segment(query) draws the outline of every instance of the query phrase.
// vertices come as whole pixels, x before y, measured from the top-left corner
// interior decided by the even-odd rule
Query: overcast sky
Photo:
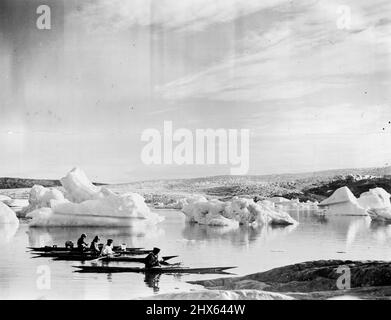
[[[143,130],[149,128],[162,129],[163,120],[171,120],[175,128],[231,128],[251,130],[250,174],[298,172],[339,168],[383,166],[391,163],[391,114],[390,101],[391,37],[390,0],[299,1],[272,0],[88,0],[45,1],[51,8],[52,30],[36,29],[37,7],[43,2],[34,0],[0,0],[0,176],[59,178],[77,164],[93,179],[105,182],[124,182],[144,179],[205,176],[229,173],[229,166],[147,166],[140,161],[140,153],[144,143],[139,139]],[[347,7],[351,13],[350,23],[341,18]]]

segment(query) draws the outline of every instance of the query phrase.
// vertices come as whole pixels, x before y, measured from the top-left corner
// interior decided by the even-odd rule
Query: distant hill
[[[142,194],[148,202],[167,202],[193,194],[201,194],[211,197],[222,199],[227,199],[234,196],[261,197],[283,196],[289,198],[298,198],[303,201],[310,200],[322,200],[338,187],[344,185],[351,187],[354,194],[358,194],[377,186],[382,187],[391,193],[391,166],[381,168],[342,169],[303,173],[290,174],[234,176],[229,175],[184,179],[164,179],[134,182],[125,184],[113,184],[108,186],[112,191],[120,193],[129,192],[136,192]],[[61,185],[59,180],[11,178],[0,178],[0,189],[31,188],[35,183],[47,187],[56,187]],[[104,185],[101,183],[93,183],[97,185]],[[357,178],[348,178],[355,175]]]
[[[141,193],[147,198],[151,198],[155,201],[154,195],[176,195],[180,196],[184,194],[202,194],[219,198],[229,198],[235,196],[258,196],[263,197],[280,196],[300,198],[301,200],[310,199],[322,200],[330,189],[328,185],[335,180],[345,182],[345,178],[350,175],[355,176],[359,176],[370,180],[376,177],[381,178],[385,176],[391,177],[391,167],[385,167],[381,168],[345,169],[330,170],[314,172],[291,174],[260,175],[234,176],[228,175],[186,179],[166,179],[134,182],[125,184],[111,185],[110,188],[118,192],[125,192],[129,191]],[[315,188],[320,188],[325,185],[327,190],[320,189],[315,192]],[[366,186],[373,185],[367,182]],[[388,185],[389,178],[386,183]],[[313,192],[306,192],[310,190]]]
[[[351,174],[354,175],[369,175],[378,177],[382,177],[386,175],[391,175],[391,166],[386,167],[357,168],[345,169],[335,169],[320,171],[300,173],[268,174],[270,175],[223,175],[194,178],[180,179],[168,179],[148,180],[119,184],[117,185],[154,185],[158,184],[171,185],[180,185],[182,184],[187,185],[191,184],[195,185],[210,184],[220,184],[247,183],[251,184],[252,183],[267,182],[267,183],[284,181],[322,178],[334,177],[339,175],[344,176]]]
[[[0,178],[0,189],[9,189],[26,188],[30,188],[34,185],[41,185],[45,187],[54,187],[61,186],[61,184],[59,180],[40,179],[33,179],[17,178],[4,177]],[[104,185],[101,183],[93,183],[96,185]]]

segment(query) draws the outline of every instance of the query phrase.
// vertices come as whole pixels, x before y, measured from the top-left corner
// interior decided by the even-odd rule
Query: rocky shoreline
[[[340,260],[320,260],[300,263],[272,269],[268,271],[252,274],[240,277],[224,278],[220,278],[211,280],[193,281],[189,283],[194,284],[201,285],[214,292],[220,291],[257,290],[263,292],[278,293],[291,298],[300,299],[330,299],[337,298],[360,299],[391,299],[391,262],[383,261],[362,261]],[[346,282],[344,286],[338,285],[342,275],[347,282],[350,277],[350,289],[346,289]]]

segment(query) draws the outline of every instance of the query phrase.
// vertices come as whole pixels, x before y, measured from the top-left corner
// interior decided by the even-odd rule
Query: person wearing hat
[[[145,268],[160,267],[160,265],[158,255],[160,251],[160,249],[156,247],[154,247],[152,252],[148,254],[146,258],[145,259]]]
[[[86,234],[83,233],[80,237],[77,242],[77,247],[80,251],[84,251],[88,248],[88,244],[84,241],[86,238],[87,237]]]
[[[112,239],[108,239],[107,242],[106,246],[105,244],[104,246],[101,253],[102,256],[109,256],[114,255],[113,246],[113,241]]]
[[[95,236],[93,240],[90,245],[90,250],[93,255],[99,255],[100,253],[99,246],[99,242],[100,240],[98,236]]]

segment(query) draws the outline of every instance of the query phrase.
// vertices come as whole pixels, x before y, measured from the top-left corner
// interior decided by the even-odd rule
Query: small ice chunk
[[[391,207],[387,207],[383,208],[374,208],[368,209],[368,214],[374,222],[375,221],[391,223]]]
[[[385,190],[382,188],[377,188],[379,187],[371,189],[367,192],[365,192],[361,194],[358,200],[358,202],[362,207],[366,209],[373,208],[378,209],[380,208],[391,207],[390,198],[391,195]]]
[[[204,198],[196,201],[192,201],[183,207],[182,211],[186,216],[189,221],[207,225],[222,225],[226,226],[231,225],[255,225],[278,224],[288,225],[297,223],[288,213],[279,211],[278,212],[268,204],[260,202],[255,203],[252,199],[234,197],[231,201],[224,202],[214,199],[209,201]]]

